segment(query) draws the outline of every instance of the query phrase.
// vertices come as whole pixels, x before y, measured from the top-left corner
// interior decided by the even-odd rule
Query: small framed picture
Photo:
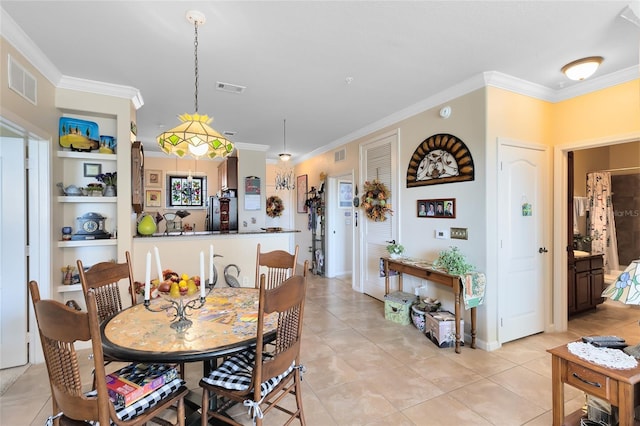
[[[146,207],[162,207],[161,200],[162,191],[160,190],[146,190],[145,195],[145,201]]]
[[[307,207],[306,203],[307,199],[308,183],[308,175],[304,174],[306,175],[301,175],[296,177],[297,205],[297,213],[307,213]]]
[[[417,216],[420,217],[445,218],[452,219],[456,217],[456,211],[455,198],[447,198],[443,199],[431,199],[417,200]]]
[[[343,181],[339,181],[338,186],[339,184],[339,208],[351,208],[353,200],[353,186],[351,182]]]
[[[84,167],[84,177],[97,177],[101,172],[102,165],[98,163],[83,163]]]
[[[145,186],[149,187],[162,188],[162,170],[145,170]]]

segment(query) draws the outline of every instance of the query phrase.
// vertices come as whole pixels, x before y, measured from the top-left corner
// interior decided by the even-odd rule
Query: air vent
[[[222,134],[226,136],[232,136],[236,135],[237,131],[223,131],[223,133]]]
[[[344,149],[340,149],[342,150],[335,151],[334,156],[334,162],[340,162],[345,160],[346,158],[346,150]]]
[[[239,94],[243,93],[246,88],[245,86],[236,85],[228,83],[220,82],[216,82],[216,88],[219,90],[227,92]]]
[[[9,88],[16,92],[35,105],[37,105],[37,82],[34,76],[29,73],[21,64],[16,61],[9,55],[8,59],[8,80]]]

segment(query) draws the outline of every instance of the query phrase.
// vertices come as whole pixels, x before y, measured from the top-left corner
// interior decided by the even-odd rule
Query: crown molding
[[[144,102],[141,94],[139,90],[133,87],[102,82],[78,78],[66,76],[62,76],[58,88],[67,89],[116,97],[130,99],[136,110],[143,106]]]
[[[554,102],[560,102],[579,96],[631,81],[640,78],[640,65],[636,65],[606,75],[586,80],[572,86],[558,90],[553,94],[555,95]]]
[[[62,74],[35,43],[31,40],[4,9],[0,7],[0,19],[2,23],[0,26],[0,35],[10,44],[35,68],[49,81],[56,87],[62,78]]]

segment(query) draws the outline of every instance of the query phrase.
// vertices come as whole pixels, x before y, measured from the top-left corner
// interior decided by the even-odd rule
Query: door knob
[[[539,252],[540,254],[545,253],[549,252],[547,251],[549,250],[545,248],[547,247],[541,247],[539,248]]]

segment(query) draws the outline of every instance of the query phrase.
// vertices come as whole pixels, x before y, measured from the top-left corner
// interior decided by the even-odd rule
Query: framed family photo
[[[455,198],[446,198],[442,199],[429,199],[417,200],[417,217],[445,218],[452,219],[456,217],[456,207]]]

